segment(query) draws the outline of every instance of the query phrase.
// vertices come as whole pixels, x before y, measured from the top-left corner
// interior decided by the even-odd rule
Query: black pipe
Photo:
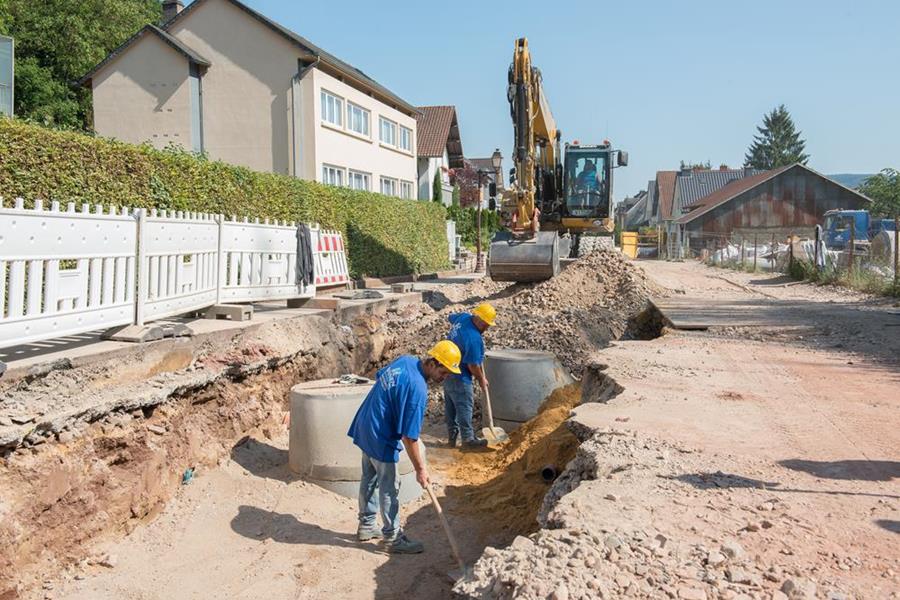
[[[556,466],[551,464],[543,467],[540,472],[541,477],[545,483],[549,483],[553,482],[558,476],[558,472]]]

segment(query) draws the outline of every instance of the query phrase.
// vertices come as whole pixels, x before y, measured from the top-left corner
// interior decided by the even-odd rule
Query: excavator
[[[600,235],[611,236],[613,231],[612,192],[613,157],[618,168],[628,164],[628,153],[613,149],[608,141],[595,145],[583,145],[576,141],[561,146],[561,136],[543,90],[541,71],[532,65],[527,38],[518,38],[515,43],[513,60],[509,68],[507,93],[514,129],[513,168],[510,173],[510,185],[501,198],[500,211],[505,230],[496,233],[491,243],[488,260],[488,274],[496,281],[532,282],[550,279],[559,273],[561,256],[577,256]]]

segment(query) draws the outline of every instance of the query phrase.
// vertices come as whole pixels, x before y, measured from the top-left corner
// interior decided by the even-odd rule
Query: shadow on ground
[[[275,542],[289,544],[320,545],[322,546],[361,549],[375,553],[383,553],[381,547],[373,543],[358,543],[354,533],[342,533],[323,528],[317,525],[301,521],[291,514],[286,514],[270,511],[253,506],[241,505],[238,509],[238,514],[231,520],[231,527],[233,531],[247,538],[258,541],[269,539]]]
[[[881,519],[874,522],[880,527],[888,531],[893,533],[900,534],[900,521],[892,520]]]
[[[809,489],[784,487],[780,482],[763,481],[725,473],[720,471],[712,473],[708,472],[681,474],[676,476],[660,476],[666,479],[680,481],[701,490],[743,488],[761,489],[777,493],[790,493],[859,496],[882,498],[900,499],[900,495],[845,491],[826,489]]]
[[[255,476],[267,479],[271,479],[287,483],[299,480],[299,476],[290,471],[288,464],[288,451],[247,436],[238,441],[231,451],[231,459]]]
[[[830,461],[816,461],[796,459],[780,460],[778,464],[792,470],[805,472],[819,478],[845,480],[874,481],[891,481],[896,478],[900,478],[900,462],[890,461],[852,460]]]

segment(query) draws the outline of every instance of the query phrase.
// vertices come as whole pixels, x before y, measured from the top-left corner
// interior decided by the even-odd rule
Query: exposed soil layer
[[[554,477],[548,483],[541,473],[546,467],[560,474],[575,455],[578,444],[577,438],[564,424],[571,411],[581,400],[581,385],[576,383],[555,390],[543,403],[537,415],[511,433],[510,439],[494,452],[457,452],[458,456],[447,472],[450,479],[463,485],[448,488],[448,495],[459,495],[458,504],[461,510],[478,515],[484,522],[486,527],[503,529],[512,534],[530,533],[538,528],[537,516],[542,501]]]
[[[95,372],[79,373],[77,369],[55,374],[7,398],[20,398],[32,405],[54,380],[71,381],[72,385],[59,388],[56,404],[80,406],[80,394],[108,390],[110,394],[99,407],[74,413],[49,440],[43,437],[10,451],[0,465],[0,594],[28,584],[33,572],[52,572],[64,566],[103,558],[86,555],[85,547],[98,538],[128,531],[154,518],[186,478],[216,466],[242,436],[255,432],[267,439],[283,428],[286,398],[292,385],[305,380],[367,370],[373,360],[379,360],[383,342],[378,319],[368,315],[347,328],[336,327],[330,320],[318,317],[275,324],[247,339],[238,334],[229,347],[216,349],[190,360],[181,355],[145,374],[149,379],[132,381],[117,389],[111,383],[93,384]],[[186,378],[193,384],[173,385],[170,378]],[[101,380],[115,379],[115,372],[104,372]],[[166,373],[166,369],[182,367],[177,374]],[[130,398],[118,396],[123,392],[136,395]],[[134,365],[123,365],[123,369],[134,371]]]

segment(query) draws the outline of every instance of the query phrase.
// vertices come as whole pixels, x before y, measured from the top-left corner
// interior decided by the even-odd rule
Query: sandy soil
[[[673,332],[653,341],[621,341],[595,355],[624,391],[606,404],[586,404],[575,410],[579,427],[616,432],[607,454],[619,462],[591,480],[568,479],[573,490],[542,509],[544,525],[564,532],[576,527],[598,532],[600,542],[611,531],[660,532],[685,547],[714,549],[728,539],[738,539],[746,554],[747,584],[688,567],[690,558],[673,553],[664,585],[650,561],[657,553],[605,553],[622,574],[602,583],[607,597],[660,597],[662,588],[681,598],[776,598],[789,578],[816,581],[814,597],[897,598],[900,587],[900,393],[900,346],[891,303],[806,285],[787,285],[770,277],[713,270],[691,263],[638,263],[656,282],[685,297],[789,299],[808,303],[804,333],[772,323],[764,333],[740,329],[691,333]],[[219,468],[201,473],[168,504],[156,520],[121,539],[101,544],[86,557],[107,557],[107,565],[82,563],[65,573],[48,575],[44,588],[25,597],[94,599],[271,598],[436,598],[449,596],[453,562],[431,507],[421,500],[402,510],[409,533],[429,544],[424,555],[395,557],[382,553],[376,544],[356,544],[354,503],[293,478],[286,469],[286,435],[282,432],[269,439],[259,435],[235,448]],[[447,489],[445,507],[462,543],[465,560],[475,561],[486,544],[502,548],[512,540],[511,530],[490,530],[458,504],[466,498]],[[433,445],[429,454],[441,488],[459,484],[444,475],[458,454]],[[539,577],[583,577],[586,561],[576,557]],[[541,583],[539,597],[579,597]],[[545,529],[534,536],[538,542],[549,534]]]

